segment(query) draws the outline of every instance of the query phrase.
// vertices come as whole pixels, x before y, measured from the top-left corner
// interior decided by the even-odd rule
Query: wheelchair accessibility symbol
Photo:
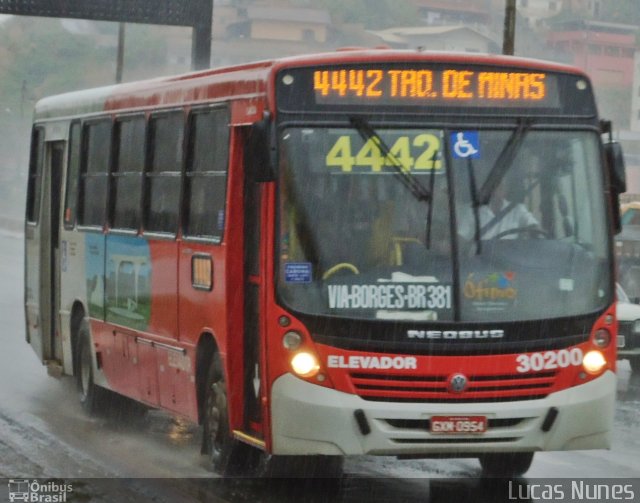
[[[480,157],[479,136],[478,131],[459,131],[451,134],[451,142],[453,153],[453,158],[462,159],[470,158],[475,159]]]

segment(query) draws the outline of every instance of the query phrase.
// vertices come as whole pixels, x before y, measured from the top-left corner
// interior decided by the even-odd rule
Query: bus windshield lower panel
[[[287,308],[306,314],[370,320],[504,322],[574,316],[597,311],[612,302],[610,264],[598,135],[591,131],[491,130],[377,129],[369,137],[353,128],[313,128],[284,129],[280,138],[279,257],[278,296]]]

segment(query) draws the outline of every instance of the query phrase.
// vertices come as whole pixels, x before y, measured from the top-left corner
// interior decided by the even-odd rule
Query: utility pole
[[[514,55],[515,39],[516,11],[516,0],[506,0],[504,27],[503,42],[503,48],[502,53],[506,55]]]
[[[119,23],[118,34],[117,61],[116,64],[116,83],[121,83],[123,74],[124,53],[125,31],[125,25],[124,21]]]

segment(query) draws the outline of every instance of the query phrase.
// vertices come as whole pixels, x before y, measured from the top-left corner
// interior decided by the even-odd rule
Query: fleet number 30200
[[[573,348],[569,350],[565,349],[554,351],[539,352],[527,354],[521,354],[517,356],[516,360],[518,364],[516,370],[521,373],[542,371],[543,370],[552,370],[560,368],[566,368],[570,366],[578,366],[582,364],[583,358],[583,354],[581,348]]]

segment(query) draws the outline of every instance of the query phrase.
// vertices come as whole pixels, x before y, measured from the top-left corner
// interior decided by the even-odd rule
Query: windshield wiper
[[[417,179],[397,158],[390,150],[378,134],[369,124],[364,118],[352,116],[349,119],[354,128],[356,129],[365,142],[370,140],[379,150],[385,160],[389,161],[390,165],[395,171],[394,175],[411,193],[417,200],[427,202],[431,201],[432,193],[420,183]]]
[[[531,126],[531,121],[523,119],[519,121],[518,128],[514,130],[499,155],[494,165],[477,194],[477,199],[474,200],[474,205],[480,206],[488,204],[491,197],[495,189],[500,183],[511,165],[524,139],[527,132]]]
[[[425,233],[425,246],[428,251],[431,247],[431,228],[434,205],[435,198],[429,202],[427,213],[427,219]],[[439,151],[435,150],[431,160],[431,170],[429,182],[429,193],[433,195],[434,193],[435,178],[436,164],[436,158]]]
[[[467,167],[470,191],[472,202],[472,208],[474,219],[474,231],[473,233],[476,246],[476,254],[481,254],[481,233],[479,211],[479,205],[477,204],[478,198],[478,194],[476,178],[472,160],[469,156],[467,159]]]

